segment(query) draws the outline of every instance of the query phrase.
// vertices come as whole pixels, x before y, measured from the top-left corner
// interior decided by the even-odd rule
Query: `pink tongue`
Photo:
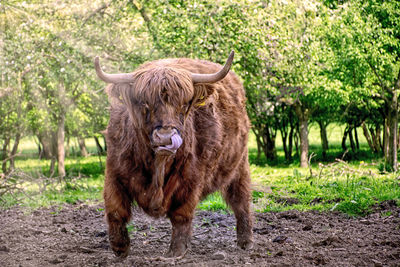
[[[182,145],[182,139],[179,134],[175,134],[171,137],[171,141],[172,143],[170,145],[162,146],[159,147],[160,150],[168,150],[175,153],[178,148]]]

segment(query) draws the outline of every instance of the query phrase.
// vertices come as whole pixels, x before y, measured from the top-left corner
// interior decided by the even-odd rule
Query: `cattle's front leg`
[[[127,222],[130,220],[131,214],[131,202],[130,197],[126,195],[125,190],[115,181],[109,181],[112,179],[106,178],[104,190],[104,194],[105,208],[106,218],[108,225],[108,232],[110,244],[111,247],[116,256],[124,258],[129,254],[130,244],[130,240],[126,226]]]
[[[172,226],[172,233],[170,246],[168,251],[166,255],[168,257],[177,257],[181,256],[185,254],[188,248],[190,242],[192,231],[192,212],[190,216],[184,216],[177,214],[175,214],[170,217]]]

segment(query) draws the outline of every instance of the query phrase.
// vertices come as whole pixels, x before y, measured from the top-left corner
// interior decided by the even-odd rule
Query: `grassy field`
[[[321,154],[319,132],[318,127],[311,126],[310,131],[310,153],[316,154],[312,161],[311,168],[298,168],[299,162],[295,161],[289,164],[285,163],[280,136],[277,137],[278,161],[271,163],[266,161],[264,157],[256,159],[257,151],[254,136],[249,137],[249,157],[251,168],[254,209],[259,212],[280,211],[291,209],[306,210],[335,210],[347,213],[351,215],[367,215],[375,205],[386,200],[394,200],[400,204],[400,183],[397,172],[391,174],[382,172],[382,159],[378,156],[370,153],[364,137],[360,134],[360,150],[356,153],[350,153],[346,155],[351,161],[334,160],[342,157],[343,152],[340,146],[343,128],[339,126],[328,128],[328,136],[330,143],[330,149],[328,155],[329,161],[321,163]],[[91,156],[86,158],[76,156],[77,144],[72,141],[70,147],[71,154],[66,160],[67,179],[60,181],[56,178],[48,178],[50,161],[37,159],[37,145],[33,139],[24,139],[21,145],[21,154],[16,162],[17,171],[14,175],[15,191],[11,194],[0,195],[0,205],[6,208],[14,205],[18,205],[31,208],[84,201],[94,202],[101,201],[101,195],[104,178],[105,156],[97,156],[93,139],[87,139],[87,145]],[[199,209],[229,211],[220,194],[216,193],[203,200],[199,205]]]

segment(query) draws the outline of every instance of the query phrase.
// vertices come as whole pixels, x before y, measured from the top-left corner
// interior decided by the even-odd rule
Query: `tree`
[[[339,83],[335,78],[326,75],[329,69],[329,62],[330,50],[326,51],[322,41],[324,24],[328,18],[326,8],[316,1],[275,1],[268,4],[266,17],[270,18],[268,31],[269,39],[261,49],[266,67],[263,78],[269,83],[267,89],[279,101],[292,108],[298,122],[298,131],[300,139],[300,167],[308,167],[308,124],[316,110],[326,109],[332,106],[328,101],[336,98]],[[325,124],[321,126],[326,128]]]
[[[342,82],[355,90],[366,90],[369,97],[382,99],[384,103],[384,149],[385,161],[390,170],[397,171],[397,143],[398,121],[398,94],[400,86],[400,3],[396,1],[383,1],[377,0],[361,1],[348,2],[333,12],[334,18],[327,34],[328,40],[337,57],[335,61],[338,77]]]
[[[31,70],[30,66],[22,64],[18,64],[15,59],[21,56],[26,60],[27,55],[22,44],[15,42],[15,38],[22,34],[18,30],[17,26],[21,19],[21,16],[10,16],[5,5],[0,6],[0,29],[1,33],[0,48],[0,71],[1,75],[0,84],[0,141],[1,145],[0,158],[0,162],[2,166],[2,170],[5,174],[14,168],[14,160],[17,153],[20,139],[25,135],[25,131],[27,127],[27,121],[24,115],[24,111],[28,103],[25,98],[26,76]]]

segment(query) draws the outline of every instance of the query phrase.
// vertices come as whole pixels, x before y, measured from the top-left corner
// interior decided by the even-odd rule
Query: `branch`
[[[144,3],[142,6],[142,8],[139,8],[137,4],[136,4],[134,0],[132,0],[131,3],[136,10],[140,13],[143,19],[146,23],[147,24],[151,24],[151,21],[146,12],[144,7]]]
[[[75,96],[72,97],[72,102],[76,103],[76,101],[82,94],[82,92],[77,93]],[[72,95],[76,92],[79,85],[79,83],[77,83],[77,85],[75,87],[72,91]]]
[[[312,158],[313,158],[317,155],[313,152],[312,152],[309,157],[308,161],[308,165],[310,173],[310,175],[309,179],[313,178],[313,175],[311,163]]]
[[[396,89],[400,89],[400,68],[399,70],[397,80],[396,80],[394,88],[396,91]]]
[[[135,1],[136,0],[133,0],[128,3],[131,3],[134,9],[136,9],[141,15],[146,24],[148,31],[148,32],[152,37],[154,44],[156,48],[161,50],[161,47],[159,46],[158,39],[157,35],[153,29],[153,26],[151,20],[148,15],[145,9],[145,0],[141,8],[139,8],[139,7]]]
[[[9,87],[7,87],[2,91],[0,91],[0,99],[6,96],[10,93],[12,92],[13,88]]]
[[[370,61],[366,58],[366,61],[372,70],[377,79],[378,79],[380,87],[384,90],[382,91],[387,91],[388,89],[384,84],[381,78],[378,74],[375,68]],[[387,97],[386,97],[383,92],[382,97],[385,101],[388,101]],[[365,50],[364,52],[366,52]]]
[[[4,163],[16,157],[21,155],[21,153],[16,153],[16,154],[9,156],[11,157],[5,158],[3,161],[2,159],[2,163]]]
[[[94,16],[98,13],[102,12],[104,10],[110,6],[111,2],[109,3],[103,3],[100,7],[95,10],[82,22],[81,27],[83,27],[87,22],[88,21]]]

